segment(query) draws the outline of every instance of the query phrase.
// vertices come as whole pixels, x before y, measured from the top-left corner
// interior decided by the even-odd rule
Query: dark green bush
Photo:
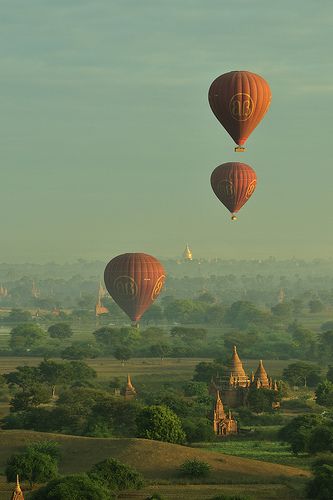
[[[193,478],[199,478],[207,476],[211,470],[211,466],[206,462],[196,459],[188,459],[180,466],[179,471],[180,475]]]

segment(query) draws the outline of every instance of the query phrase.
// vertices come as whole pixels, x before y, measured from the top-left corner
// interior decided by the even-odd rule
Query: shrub
[[[333,497],[333,466],[326,464],[322,464],[324,465],[317,466],[314,471],[314,478],[308,483],[307,488],[307,498],[314,500],[316,499],[321,500],[331,500]]]
[[[61,458],[61,455],[59,443],[55,441],[47,440],[43,440],[45,441],[38,441],[32,442],[28,444],[26,450],[29,452],[34,452],[43,453],[50,456],[57,462],[59,462]]]
[[[94,465],[88,474],[90,478],[99,482],[100,482],[112,491],[118,491],[143,488],[144,480],[141,474],[134,469],[126,465],[115,459],[109,458]]]
[[[137,417],[138,437],[173,443],[183,443],[185,440],[185,434],[178,416],[171,410],[165,406],[154,405],[143,408]]]
[[[180,466],[179,471],[180,475],[193,478],[199,478],[204,477],[208,475],[211,469],[211,467],[208,463],[194,458],[195,459],[188,459]]]
[[[106,487],[101,484],[90,479],[87,475],[82,473],[63,477],[51,481],[45,486],[36,491],[30,496],[31,500],[70,500],[110,500],[115,498]]]
[[[27,480],[32,488],[35,483],[42,483],[57,476],[58,474],[58,468],[56,460],[49,455],[35,451],[28,451],[26,453],[13,455],[8,459],[5,471],[8,482],[15,482],[17,474],[23,480]]]

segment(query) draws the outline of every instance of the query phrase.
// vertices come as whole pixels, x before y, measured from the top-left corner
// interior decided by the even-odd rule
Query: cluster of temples
[[[277,393],[278,389],[277,382],[268,376],[263,364],[262,360],[260,360],[256,371],[248,376],[245,372],[242,362],[238,355],[236,346],[234,346],[232,356],[228,364],[226,372],[222,378],[218,375],[212,378],[210,386],[210,393],[216,396],[216,400],[213,417],[213,426],[215,434],[222,436],[238,432],[238,428],[237,423],[232,416],[230,410],[227,416],[224,411],[223,403],[230,408],[234,408],[246,405],[250,388],[271,390]],[[280,403],[274,403],[274,408],[278,407]]]

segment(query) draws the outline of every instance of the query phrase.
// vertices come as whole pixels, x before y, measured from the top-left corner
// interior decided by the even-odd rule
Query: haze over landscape
[[[3,118],[0,123],[2,160],[0,189],[1,235],[1,261],[18,262],[64,261],[79,258],[107,260],[111,256],[127,251],[143,251],[163,257],[176,257],[182,244],[189,241],[201,257],[261,258],[266,256],[311,258],[331,256],[333,234],[328,229],[332,220],[330,206],[332,171],[329,163],[330,113],[333,92],[331,47],[328,42],[332,23],[332,4],[328,0],[271,2],[238,0],[231,3],[216,1],[120,2],[71,0],[52,2],[32,0],[27,10],[25,2],[2,1],[0,57],[2,71],[0,100]],[[248,141],[248,152],[243,155],[234,155],[232,141],[213,116],[206,100],[210,82],[219,74],[235,69],[248,69],[263,75],[270,83],[273,99],[267,116]],[[209,184],[210,172],[220,163],[235,159],[245,161],[257,169],[258,187],[255,196],[241,212],[237,224],[231,224],[227,213],[214,197]]]

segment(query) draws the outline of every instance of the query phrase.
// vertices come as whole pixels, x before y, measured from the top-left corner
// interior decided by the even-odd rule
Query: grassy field
[[[248,439],[244,440],[240,439],[235,439],[231,440],[226,440],[220,443],[205,443],[200,445],[200,449],[205,449],[239,457],[258,460],[301,468],[309,468],[310,463],[308,456],[303,455],[295,456],[290,450],[290,446],[286,443],[280,443],[277,441],[253,439]]]
[[[153,489],[165,494],[166,498],[191,499],[207,499],[215,494],[225,492],[243,492],[253,493],[253,498],[273,499],[278,498],[277,491],[284,495],[284,499],[293,499],[302,498],[299,492],[310,475],[308,471],[299,468],[242,458],[216,452],[159,442],[140,439],[102,439],[39,433],[30,431],[0,431],[0,472],[4,469],[6,461],[11,454],[22,451],[25,445],[31,441],[43,439],[51,439],[60,443],[63,457],[60,466],[61,473],[74,473],[88,470],[93,464],[110,456],[118,459],[138,469],[151,485],[146,490],[145,496]],[[193,480],[186,481],[179,479],[177,468],[188,458],[197,458],[209,463],[212,469],[210,476],[203,483]],[[145,498],[143,491],[131,495],[127,495],[122,498]],[[4,479],[1,486],[3,492],[0,499],[8,498],[8,487],[4,491],[5,486]]]
[[[200,361],[212,361],[212,358],[167,358],[162,361],[158,358],[133,358],[126,362],[124,366],[117,360],[112,357],[101,357],[85,361],[97,371],[98,376],[101,380],[105,380],[115,377],[123,377],[130,373],[142,383],[149,378],[150,385],[154,378],[160,382],[191,380],[195,367]],[[39,357],[5,356],[7,357],[1,357],[0,374],[7,373],[14,370],[19,365],[35,366],[40,363],[43,358]],[[284,368],[296,360],[264,360],[265,367],[270,376],[275,377],[280,377]],[[243,360],[244,368],[246,372],[250,372],[258,367],[258,360]]]

